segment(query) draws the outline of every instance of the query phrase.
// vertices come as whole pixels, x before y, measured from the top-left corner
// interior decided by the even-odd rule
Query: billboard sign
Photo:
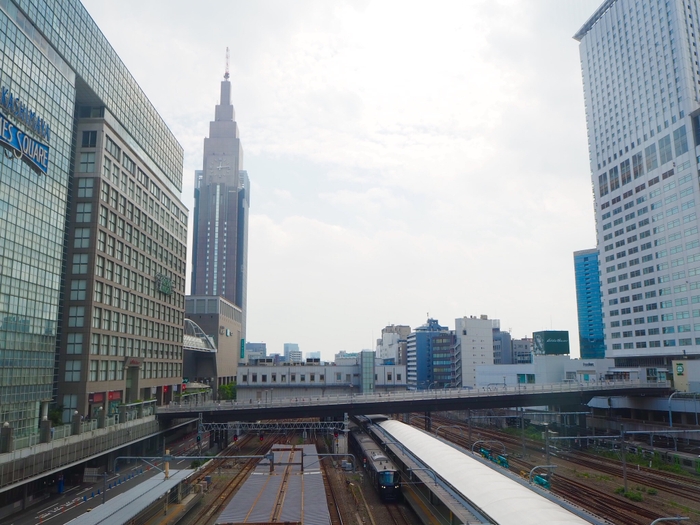
[[[549,331],[533,332],[533,337],[534,355],[569,355],[570,351],[569,340],[569,335],[568,331]]]

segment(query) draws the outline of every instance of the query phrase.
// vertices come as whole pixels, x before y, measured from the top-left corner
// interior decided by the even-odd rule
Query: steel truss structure
[[[347,421],[323,422],[282,422],[278,423],[270,422],[239,422],[217,423],[202,422],[200,418],[199,427],[199,432],[212,431],[228,431],[238,435],[245,433],[263,432],[272,433],[291,433],[297,431],[308,431],[331,432],[339,431],[348,432],[348,426]]]

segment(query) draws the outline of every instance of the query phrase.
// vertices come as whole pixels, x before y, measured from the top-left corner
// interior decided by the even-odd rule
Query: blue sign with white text
[[[43,174],[47,173],[49,158],[49,147],[33,138],[19,129],[0,112],[0,143],[7,146],[13,151],[16,158],[21,158],[28,162],[31,167]]]

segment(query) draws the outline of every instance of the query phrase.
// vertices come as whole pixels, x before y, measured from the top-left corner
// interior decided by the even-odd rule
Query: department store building
[[[100,410],[115,411],[118,404],[147,399],[168,402],[181,379],[187,223],[187,210],[181,202],[183,150],[88,13],[78,0],[0,0],[0,277],[0,424],[9,423],[17,436],[33,433],[52,402],[63,408],[65,420],[75,411],[90,418]]]

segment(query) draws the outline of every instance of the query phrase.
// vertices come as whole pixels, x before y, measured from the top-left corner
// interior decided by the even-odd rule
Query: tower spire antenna
[[[224,80],[228,80],[230,76],[229,71],[229,64],[230,54],[228,46],[226,49],[226,58],[225,71]]]

